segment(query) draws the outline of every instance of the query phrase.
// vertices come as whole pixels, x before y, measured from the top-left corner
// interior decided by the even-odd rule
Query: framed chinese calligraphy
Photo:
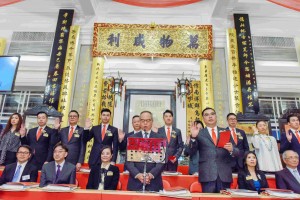
[[[141,111],[147,110],[153,113],[153,127],[160,127],[164,125],[163,118],[163,113],[166,109],[170,109],[173,111],[174,115],[173,125],[176,126],[176,102],[175,91],[151,90],[126,90],[125,99],[124,117],[123,130],[127,133],[132,131],[131,120],[134,115],[139,115]]]
[[[158,25],[134,24],[119,24],[95,23],[94,26],[93,51],[93,56],[125,56],[148,57],[165,57],[188,58],[193,58],[212,59],[212,53],[213,49],[212,40],[212,26],[210,25],[187,26],[179,25]]]
[[[254,58],[252,44],[252,40],[251,35],[249,18],[248,14],[234,14],[234,19],[236,31],[237,38],[238,52],[240,71],[240,76],[242,95],[243,113],[258,113],[259,111],[258,93],[257,86],[255,68]]]
[[[52,50],[47,78],[45,90],[43,103],[52,106],[56,109],[58,109],[59,98],[60,94],[60,90],[62,83],[63,73],[66,55],[68,41],[70,28],[72,24],[73,19],[74,11],[73,9],[60,9],[59,12],[56,29],[55,33],[55,37],[53,43]]]
[[[201,103],[199,103],[201,100],[201,82],[199,81],[193,80],[192,83],[192,90],[191,94],[187,96],[186,107],[186,126],[187,124],[186,132],[186,136],[190,135],[190,127],[191,123],[195,121],[196,119],[198,120],[202,120],[201,111],[202,113]]]

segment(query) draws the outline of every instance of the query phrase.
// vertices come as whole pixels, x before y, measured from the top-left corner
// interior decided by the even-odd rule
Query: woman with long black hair
[[[243,159],[244,167],[243,169],[239,171],[238,176],[238,185],[239,189],[245,189],[257,191],[260,193],[262,187],[263,188],[269,188],[268,183],[265,174],[261,171],[259,170],[258,165],[257,158],[255,153],[251,151],[247,151],[249,152],[246,152]]]
[[[0,136],[0,165],[7,165],[16,162],[16,153],[19,147],[20,145],[21,147],[20,135],[19,131],[20,131],[22,124],[22,116],[18,113],[13,113],[10,117],[4,129],[1,133]]]

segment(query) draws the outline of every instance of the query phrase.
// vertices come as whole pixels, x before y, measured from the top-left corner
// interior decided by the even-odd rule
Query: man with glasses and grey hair
[[[17,162],[7,165],[4,170],[0,179],[0,185],[4,184],[8,182],[36,182],[38,177],[38,169],[32,164],[28,162],[31,156],[31,147],[27,145],[21,145],[16,152]]]
[[[280,189],[288,189],[300,194],[300,176],[299,171],[300,173],[300,167],[298,166],[299,162],[299,156],[297,152],[291,150],[287,150],[282,155],[284,163],[286,164],[286,168],[276,173],[275,178],[276,176],[276,187]]]
[[[163,189],[162,177],[161,175],[164,165],[165,164],[159,163],[147,163],[146,170],[146,174],[145,178],[143,174],[144,168],[144,162],[137,162],[127,161],[126,166],[129,172],[129,177],[127,186],[127,190],[133,191],[137,191],[142,190],[144,181],[146,182],[145,191],[158,191]],[[162,138],[161,135],[152,131],[153,117],[151,111],[143,111],[140,115],[141,129],[143,130],[130,136],[129,138]]]

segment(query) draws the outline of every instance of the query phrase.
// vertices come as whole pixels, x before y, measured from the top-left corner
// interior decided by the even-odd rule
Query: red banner
[[[299,0],[268,0],[268,1],[279,5],[284,7],[298,11],[300,11],[300,4]]]
[[[16,3],[23,1],[24,0],[1,0],[0,3],[0,7],[5,6]]]
[[[203,0],[114,0],[114,1],[134,6],[147,7],[157,8],[172,7],[181,6],[190,4],[202,1]]]

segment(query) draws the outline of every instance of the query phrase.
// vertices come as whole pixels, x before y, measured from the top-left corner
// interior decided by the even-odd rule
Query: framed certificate
[[[125,98],[124,119],[123,130],[127,133],[133,131],[132,125],[132,117],[135,115],[140,115],[141,112],[146,110],[152,112],[153,116],[153,127],[160,127],[164,125],[163,116],[163,112],[167,109],[173,110],[174,116],[173,125],[176,126],[176,100],[175,91],[153,90],[126,90]]]

